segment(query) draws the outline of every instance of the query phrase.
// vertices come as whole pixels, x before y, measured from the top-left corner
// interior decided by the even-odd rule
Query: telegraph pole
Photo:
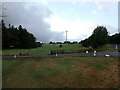
[[[66,29],[66,45],[67,43],[67,33],[68,31]]]
[[[4,10],[5,10],[7,9],[1,6],[3,5],[0,5],[0,16],[1,18],[6,17],[8,16],[6,15],[2,15],[4,14],[3,11]]]

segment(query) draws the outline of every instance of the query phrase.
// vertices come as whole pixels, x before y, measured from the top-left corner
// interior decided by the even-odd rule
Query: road
[[[2,56],[2,58],[32,58],[37,57],[35,58],[44,57],[49,57],[62,56],[94,56],[94,53],[72,53],[70,54],[63,54],[51,55],[47,55],[33,56]],[[107,55],[112,56],[116,56],[116,57],[120,56],[120,52],[100,52],[96,53],[96,56],[106,56]]]
[[[98,55],[96,56],[103,56],[107,55],[114,56],[119,56],[120,54],[120,52],[100,52],[96,54]]]

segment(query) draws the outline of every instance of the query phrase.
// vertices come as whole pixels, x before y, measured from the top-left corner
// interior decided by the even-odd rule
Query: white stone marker
[[[94,56],[96,56],[96,51],[94,51]]]
[[[51,53],[49,49],[49,51],[49,56]]]
[[[116,44],[116,49],[118,49],[117,45]]]
[[[104,56],[108,57],[111,56],[107,54]]]
[[[16,55],[14,55],[14,58],[16,58]]]
[[[85,52],[88,53],[88,51]]]
[[[56,55],[57,57],[57,52]]]

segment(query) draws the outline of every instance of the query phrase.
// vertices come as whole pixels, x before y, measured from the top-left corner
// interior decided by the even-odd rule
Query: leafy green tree
[[[104,45],[108,42],[108,33],[106,27],[100,26],[96,26],[98,27],[94,29],[96,30],[94,30],[92,35],[88,38],[82,41],[81,42],[82,45],[86,47],[92,46],[90,47],[96,48],[100,47]]]
[[[90,45],[89,39],[84,39],[86,40],[81,41],[82,46],[87,47],[91,46]]]
[[[109,43],[112,44],[120,44],[120,33],[117,33],[111,36],[109,36]]]
[[[99,26],[93,31],[93,33],[90,40],[91,41],[90,45],[94,48],[97,48],[102,46],[106,44],[108,39],[108,32],[106,28],[107,27]]]

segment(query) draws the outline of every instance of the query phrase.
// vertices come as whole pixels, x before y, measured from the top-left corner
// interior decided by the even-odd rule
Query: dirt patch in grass
[[[58,62],[55,60],[50,59],[46,60],[47,59],[40,61],[42,62],[37,62],[33,60],[32,59],[31,64],[28,68],[34,69],[32,68],[36,69],[40,69],[41,67],[52,68],[50,67],[55,67],[56,66]],[[49,64],[48,65],[48,63],[49,63]]]
[[[101,73],[101,71],[94,70],[90,70],[82,73],[86,73],[86,75],[84,75],[86,80],[82,80],[85,81],[86,84],[92,86],[90,87],[97,88],[95,87],[100,88],[105,88],[108,84],[108,88],[109,87],[113,86],[111,87],[117,87],[117,84],[114,82],[118,82],[115,80],[111,80],[109,76],[113,76],[111,77],[116,78],[117,72],[116,75],[112,74],[110,73],[112,72],[109,72],[105,70],[104,69]],[[87,80],[86,77],[86,76],[88,76]]]
[[[32,61],[31,60],[31,65],[27,68],[31,69],[35,68],[33,69],[38,68],[43,64],[38,62]]]
[[[57,76],[49,78],[47,81],[50,82],[51,85],[48,86],[54,87],[54,86],[62,88],[69,87],[77,87],[78,86],[78,82],[77,81],[80,75],[77,73],[70,73],[69,71],[67,72],[63,72],[61,75],[61,73]],[[69,72],[69,73],[68,74],[68,72]]]
[[[78,71],[76,72],[82,72],[82,76],[81,76],[83,80],[82,79],[83,88],[87,87],[98,88],[103,88],[116,87],[117,89],[118,83],[118,77],[117,68],[118,70],[117,66],[117,62],[115,60],[114,63],[111,63],[108,61],[110,63],[106,64],[105,68],[101,70],[96,70],[98,69],[91,67],[93,66],[90,66],[87,64],[88,62],[86,63],[81,63],[77,61],[76,60],[74,65],[71,66],[75,69],[72,69],[72,72]],[[99,63],[97,62],[92,62],[92,61],[90,62],[89,60],[89,63]],[[76,80],[76,81],[77,82],[79,79]],[[84,86],[85,85],[87,86]]]
[[[74,58],[74,63],[70,66],[72,66],[72,69],[70,71],[66,71],[69,72],[69,75],[66,75],[68,77],[65,77],[65,71],[60,77],[59,75],[59,80],[56,80],[62,83],[60,83],[61,87],[67,86],[65,87],[76,87],[85,88],[87,87],[92,88],[90,87],[95,88],[111,88],[109,87],[117,88],[118,84],[118,80],[117,65],[117,60],[116,62],[115,58],[109,58],[101,59],[101,62],[100,59],[96,60],[96,62],[93,60],[85,60],[83,59],[82,61],[78,60],[80,58]],[[76,73],[78,74],[73,77],[69,76],[73,74],[70,73]],[[111,63],[111,61],[109,59],[113,60],[113,63]],[[102,60],[106,60],[107,61],[102,61]],[[53,81],[55,79],[54,77]],[[64,78],[66,79],[64,80],[63,80]],[[89,64],[90,62],[90,66]],[[92,66],[91,64],[92,62]],[[78,75],[80,76],[77,76]]]
[[[58,63],[58,61],[50,59],[48,61],[49,64],[46,65],[47,68],[51,68],[56,66]]]

